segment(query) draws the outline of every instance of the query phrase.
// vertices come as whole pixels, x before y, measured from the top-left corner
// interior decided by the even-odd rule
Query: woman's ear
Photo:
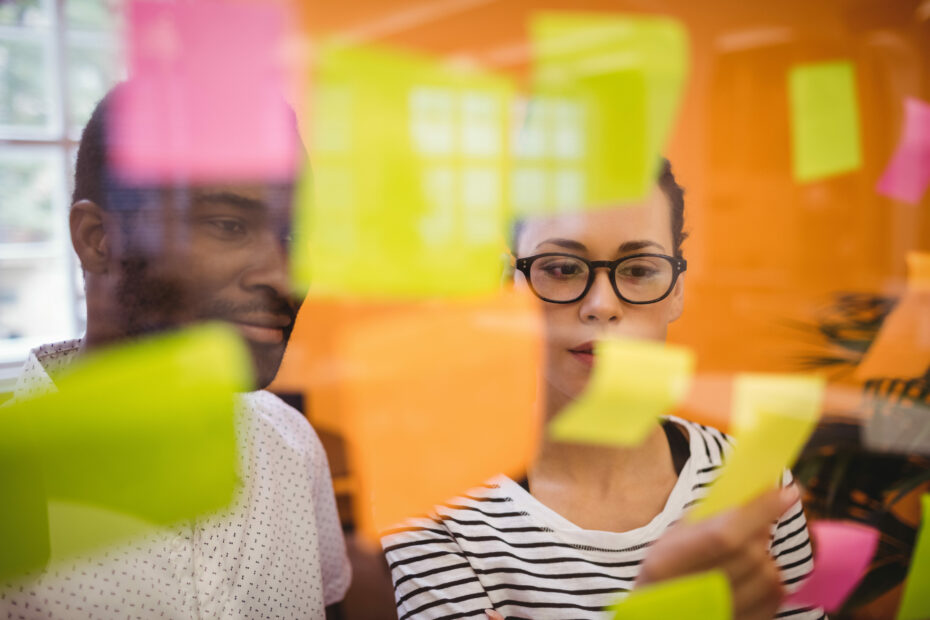
[[[69,218],[70,229],[72,244],[84,271],[99,274],[106,273],[110,260],[110,246],[108,238],[107,221],[106,214],[100,206],[90,200],[80,200],[71,207]]]
[[[670,295],[669,316],[669,323],[673,322],[679,318],[683,312],[684,296],[684,274],[681,274],[677,280],[674,289]]]

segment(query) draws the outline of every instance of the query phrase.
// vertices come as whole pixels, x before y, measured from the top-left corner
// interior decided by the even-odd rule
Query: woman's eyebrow
[[[552,244],[567,249],[582,251],[588,251],[585,245],[577,241],[559,238],[550,238],[552,239],[547,239],[537,244],[536,249],[537,249],[546,244]]]
[[[652,247],[656,248],[664,252],[665,248],[660,244],[656,242],[648,240],[634,240],[625,242],[618,247],[618,253],[622,254],[636,251]]]

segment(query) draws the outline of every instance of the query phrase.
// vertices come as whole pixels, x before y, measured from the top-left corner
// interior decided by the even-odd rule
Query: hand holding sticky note
[[[785,600],[786,604],[821,607],[828,612],[834,612],[838,610],[864,576],[877,547],[880,535],[875,528],[852,522],[834,521],[818,521],[810,524],[809,529],[814,541],[814,570],[796,591]]]
[[[32,481],[27,489],[14,484],[19,476],[0,478],[0,494],[26,498],[22,506],[37,515],[68,517],[66,522],[35,520],[25,531],[11,529],[26,522],[14,510],[0,511],[0,539],[22,536],[33,541],[48,540],[51,528],[51,557],[62,555],[62,546],[72,553],[98,545],[118,532],[83,533],[95,540],[74,540],[71,519],[82,513],[80,506],[125,515],[152,525],[167,525],[221,508],[231,501],[237,482],[237,459],[234,430],[235,392],[248,390],[251,383],[249,353],[233,329],[211,324],[85,355],[55,378],[56,391],[0,409],[0,458]],[[30,547],[15,555],[0,554],[0,576],[41,567],[49,554]],[[131,530],[136,525],[115,519]]]
[[[654,342],[623,339],[608,339],[595,343],[595,364],[588,385],[583,394],[564,409],[549,425],[549,436],[560,441],[616,445],[636,445],[644,440],[661,415],[666,414],[685,397],[695,362],[693,353],[687,349]]]
[[[736,446],[728,458],[720,476],[712,485],[706,498],[687,515],[690,520],[696,521],[744,504],[776,484],[786,467],[792,463],[813,430],[819,417],[825,381],[816,376],[748,374],[737,377],[734,386],[733,417],[732,429]]]
[[[726,577],[722,572],[716,570],[664,581],[634,590],[624,599],[610,607],[614,620],[652,620],[658,618],[699,618],[703,620],[730,620],[733,616],[733,607],[730,587]]]

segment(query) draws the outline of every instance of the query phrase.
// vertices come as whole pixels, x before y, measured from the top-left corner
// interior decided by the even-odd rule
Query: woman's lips
[[[245,339],[250,341],[262,344],[281,344],[284,340],[284,328],[262,326],[246,323],[236,322],[235,325]]]
[[[595,359],[595,356],[592,349],[581,349],[579,350],[569,350],[572,356],[581,363],[588,367],[593,367]]]

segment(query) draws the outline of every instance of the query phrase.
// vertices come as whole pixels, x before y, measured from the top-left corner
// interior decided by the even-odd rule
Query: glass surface
[[[15,147],[0,148],[0,251],[0,258],[11,255],[14,250],[2,244],[27,244],[57,241],[61,243],[60,254],[64,255],[65,243],[62,233],[65,225],[63,205],[57,204],[65,199],[63,172],[61,154],[55,148]]]
[[[77,138],[97,103],[113,85],[125,75],[117,45],[113,37],[107,35],[79,36],[75,33],[70,33],[66,52],[67,72],[69,83],[69,133]]]
[[[0,29],[0,135],[15,135],[28,134],[53,135],[58,127],[54,103],[58,96],[54,78],[54,67],[47,32],[15,31]]]
[[[111,31],[119,26],[121,2],[114,0],[68,0],[65,4],[65,14],[69,29],[79,28],[83,29]]]
[[[51,0],[12,0],[10,1],[0,2],[0,25],[32,27],[44,27],[51,24],[51,14],[52,4]]]

